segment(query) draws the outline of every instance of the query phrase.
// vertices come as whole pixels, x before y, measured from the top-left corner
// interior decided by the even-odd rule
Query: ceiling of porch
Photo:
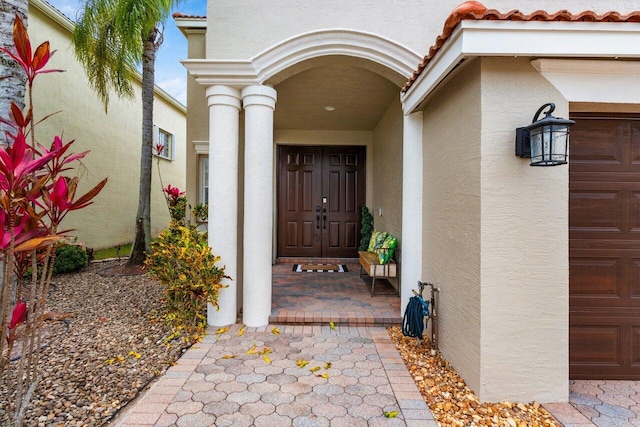
[[[275,111],[274,124],[275,129],[336,130],[373,130],[392,102],[400,96],[400,89],[405,79],[376,64],[356,58],[338,57],[326,57],[311,60],[293,67],[284,75],[276,76],[271,83],[277,91],[278,98]],[[333,111],[327,111],[327,106],[333,107]]]

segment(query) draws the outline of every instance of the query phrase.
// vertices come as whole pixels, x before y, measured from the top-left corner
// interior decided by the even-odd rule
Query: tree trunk
[[[156,40],[159,32],[155,29],[144,41],[144,49],[142,61],[142,139],[140,173],[139,201],[136,222],[135,238],[129,261],[129,265],[142,265],[150,248],[151,230],[150,208],[151,196],[152,169],[153,159],[152,155],[153,141],[153,111],[155,58],[157,49]]]
[[[26,76],[21,67],[3,53],[0,53],[0,116],[7,119],[11,101],[14,102],[23,109],[25,93]],[[0,3],[0,46],[14,51],[13,36],[13,24],[17,13],[27,26],[27,22],[28,0],[2,0]],[[4,125],[0,124],[0,142],[5,143]]]

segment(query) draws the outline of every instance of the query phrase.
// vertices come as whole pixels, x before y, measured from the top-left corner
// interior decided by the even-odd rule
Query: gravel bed
[[[163,289],[157,280],[142,274],[128,275],[123,261],[92,264],[82,272],[54,277],[46,310],[70,314],[65,320],[47,326],[49,345],[43,350],[41,358],[41,381],[27,411],[26,426],[101,426],[106,424],[154,378],[164,373],[185,351],[187,344],[184,340],[167,344],[163,340],[170,335],[170,329],[156,317],[162,306]],[[5,399],[0,401],[0,421],[6,424]],[[0,395],[6,396],[6,391],[0,389]]]
[[[480,402],[477,396],[466,385],[463,380],[438,351],[432,357],[428,340],[420,341],[415,338],[410,338],[403,335],[400,327],[389,327],[388,331],[405,364],[413,377],[418,388],[437,421],[443,426],[461,427],[466,426],[535,427],[560,427],[555,418],[536,402],[530,404],[516,403],[506,401],[497,403],[485,402]]]

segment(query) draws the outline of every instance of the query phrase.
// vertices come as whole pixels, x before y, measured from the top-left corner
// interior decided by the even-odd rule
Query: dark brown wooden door
[[[279,151],[278,198],[278,256],[323,257],[356,257],[360,236],[359,230],[360,208],[365,198],[365,147],[328,147],[282,146]]]
[[[630,117],[605,118],[589,117],[576,117],[576,125],[571,128],[569,173],[570,191],[569,203],[570,325],[570,377],[586,379],[640,379],[640,121]]]

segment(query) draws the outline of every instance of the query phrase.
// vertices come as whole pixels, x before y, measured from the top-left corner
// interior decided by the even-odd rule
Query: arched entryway
[[[220,311],[210,310],[209,324],[222,325],[235,322],[238,309],[242,306],[243,320],[250,327],[268,324],[271,302],[271,265],[276,255],[277,229],[276,176],[277,154],[279,146],[342,147],[362,150],[365,158],[365,201],[378,215],[376,219],[380,226],[400,235],[402,227],[402,209],[404,121],[400,99],[400,90],[420,59],[419,55],[392,41],[371,33],[337,29],[301,34],[272,46],[249,60],[201,61],[185,64],[199,83],[208,86],[210,182],[218,188],[217,198],[210,201],[210,236],[216,235],[217,252],[226,262],[227,270],[234,279],[220,294]],[[244,164],[233,165],[237,158],[244,158]],[[242,229],[235,234],[228,231],[241,225]],[[348,227],[358,227],[352,220]],[[240,128],[244,116],[244,132]],[[216,161],[224,170],[216,169]],[[311,204],[314,213],[318,204]]]

